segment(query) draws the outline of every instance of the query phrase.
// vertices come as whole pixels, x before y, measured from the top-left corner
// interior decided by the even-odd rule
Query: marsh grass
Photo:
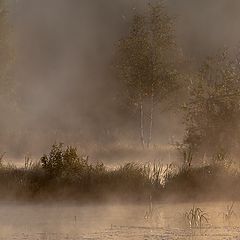
[[[148,208],[144,216],[144,219],[148,220],[153,218],[154,213],[152,200],[152,196],[150,194],[149,199],[149,201]]]
[[[128,163],[118,167],[109,169],[102,163],[98,162],[94,163],[90,163],[88,158],[78,154],[77,149],[70,146],[65,148],[62,144],[54,144],[49,153],[44,155],[38,162],[33,162],[29,157],[25,157],[24,166],[20,168],[9,164],[4,164],[0,166],[0,186],[1,198],[13,197],[19,199],[35,199],[39,201],[53,199],[66,199],[87,201],[90,199],[96,201],[115,198],[126,201],[131,199],[139,201],[145,200],[152,191],[157,191],[161,186],[160,181],[157,185],[157,178],[153,181],[153,177],[150,178],[150,171],[148,167],[142,164]]]
[[[207,213],[204,212],[201,208],[193,206],[191,209],[184,214],[185,220],[188,226],[193,229],[198,228],[200,228],[201,229],[204,225],[208,223]]]
[[[157,187],[161,187],[164,186],[168,178],[169,179],[175,172],[176,174],[176,167],[172,164],[164,164],[153,162],[155,163],[149,163],[145,165],[144,166],[146,172],[149,179],[153,186]]]
[[[223,212],[218,215],[222,215],[223,219],[223,221],[224,221],[230,224],[232,221],[233,220],[237,218],[237,215],[234,209],[235,202],[234,203],[233,201],[231,205],[227,205],[226,209],[227,210]]]
[[[239,185],[240,181],[240,176],[239,172],[233,171],[229,171],[229,167],[224,164],[216,164],[197,167],[177,167],[172,164],[165,165],[160,163],[152,163],[145,164],[129,163],[112,168],[108,167],[102,163],[98,162],[93,163],[89,161],[89,158],[78,153],[76,148],[69,146],[64,148],[63,144],[54,144],[47,155],[46,153],[39,161],[34,162],[28,157],[25,158],[24,167],[17,167],[14,165],[1,162],[0,167],[0,201],[7,198],[42,201],[49,200],[68,200],[87,201],[91,200],[96,201],[104,201],[108,200],[127,201],[131,200],[149,202],[148,209],[145,216],[149,220],[157,210],[153,208],[153,202],[158,200],[171,199],[172,195],[174,200],[180,201],[184,200],[195,201],[202,198],[206,200],[208,196],[210,199],[214,198],[226,200],[226,196],[238,198],[240,191]],[[230,207],[229,211],[226,215],[228,219],[234,209]]]

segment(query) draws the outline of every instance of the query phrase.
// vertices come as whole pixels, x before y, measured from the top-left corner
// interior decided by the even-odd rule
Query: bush
[[[63,144],[61,143],[59,144],[54,144],[51,149],[49,154],[47,156],[46,154],[41,157],[41,161],[42,167],[51,178],[62,177],[66,179],[73,178],[80,173],[83,173],[84,171],[88,171],[89,167],[87,159],[82,158],[84,157],[79,157],[77,153],[77,149],[71,146],[69,146],[65,149],[63,149]]]

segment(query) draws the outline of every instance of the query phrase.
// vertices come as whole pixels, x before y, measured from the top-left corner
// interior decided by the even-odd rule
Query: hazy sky
[[[113,102],[116,85],[109,68],[116,41],[127,31],[129,22],[133,13],[144,8],[146,1],[141,0],[26,0],[19,0],[12,10],[15,22],[17,50],[17,65],[16,80],[18,84],[17,93],[20,110],[6,114],[3,128],[8,129],[6,137],[2,132],[2,148],[8,147],[17,154],[28,151],[32,152],[44,149],[55,140],[60,140],[66,142],[96,141],[103,142],[108,133],[108,129],[117,125],[119,129],[128,124],[118,117],[122,114],[117,111]],[[177,36],[185,52],[192,57],[198,59],[213,52],[221,46],[237,44],[240,38],[240,0],[170,0],[166,2],[171,13],[177,17]]]

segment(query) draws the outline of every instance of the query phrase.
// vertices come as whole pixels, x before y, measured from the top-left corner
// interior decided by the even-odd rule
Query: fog
[[[157,2],[156,0],[6,0],[8,29],[7,42],[11,48],[10,59],[6,64],[3,60],[8,49],[3,43],[4,35],[0,35],[0,92],[0,216],[0,239],[41,239],[45,240],[78,239],[212,239],[238,239],[240,230],[239,220],[240,214],[239,198],[240,167],[238,159],[240,142],[238,136],[240,111],[239,104],[239,92],[231,91],[235,86],[239,86],[240,67],[237,71],[234,64],[227,65],[232,80],[227,97],[232,97],[232,93],[238,93],[232,101],[228,99],[213,107],[218,114],[212,118],[211,113],[208,119],[216,120],[217,124],[203,132],[202,145],[194,152],[191,147],[196,143],[195,139],[186,147],[177,152],[176,141],[185,144],[183,136],[187,131],[183,123],[183,113],[177,109],[165,110],[160,105],[155,109],[152,141],[149,147],[142,148],[139,136],[139,115],[128,109],[122,85],[116,76],[114,61],[118,42],[127,35],[134,15],[145,12],[148,3]],[[194,76],[203,60],[225,46],[232,48],[239,44],[240,0],[164,0],[165,7],[175,21],[177,43],[184,60],[183,73],[186,61],[192,72],[184,74]],[[231,138],[235,145],[236,159],[224,152],[218,152],[223,141],[213,146],[219,137],[225,138],[225,143]],[[215,133],[215,126],[227,128],[223,135]],[[198,130],[205,130],[205,121],[199,123]],[[213,149],[212,155],[206,156],[206,148]],[[200,108],[200,119],[204,118],[205,111]],[[149,97],[142,107],[150,106]],[[0,10],[0,31],[2,26],[1,17],[4,12]],[[187,88],[191,88],[193,84],[189,80]],[[226,95],[223,90],[220,96],[225,99]],[[155,69],[151,61],[151,68],[151,74]],[[30,160],[37,160],[45,153],[40,162]],[[215,134],[214,138],[205,140]],[[152,92],[154,87],[151,82]],[[219,116],[221,121],[217,122]]]
[[[231,225],[221,217],[225,210],[228,203],[220,203],[213,205],[206,203],[199,204],[202,209],[212,216],[211,222],[200,229],[190,229],[184,219],[184,213],[191,208],[191,204],[178,204],[169,206],[165,204],[158,205],[154,205],[154,218],[145,220],[144,215],[148,206],[140,205],[122,205],[116,204],[107,206],[103,205],[96,206],[92,205],[85,206],[65,205],[16,205],[12,204],[8,205],[2,204],[0,207],[0,212],[5,217],[1,219],[0,236],[3,239],[33,240],[42,239],[58,240],[67,239],[115,239],[124,240],[129,239],[133,240],[144,239],[177,239],[179,235],[182,239],[209,239],[213,240],[218,239],[237,239],[239,235],[238,219],[234,218]],[[238,213],[238,210],[236,206],[234,211]]]
[[[120,108],[118,107],[117,96],[119,85],[112,73],[111,65],[116,43],[128,30],[133,13],[145,10],[147,0],[119,0],[115,1],[107,0],[53,0],[49,1],[19,0],[9,5],[10,21],[13,26],[16,49],[16,63],[15,76],[16,88],[13,102],[6,102],[2,108],[1,126],[2,124],[0,150],[11,157],[18,159],[28,154],[36,156],[47,150],[54,141],[62,142],[79,146],[90,154],[93,148],[110,144],[120,145],[124,144],[128,145],[136,141],[137,136],[134,130],[136,126],[135,120]],[[202,1],[182,0],[170,0],[164,1],[170,13],[176,17],[177,38],[185,54],[197,64],[204,57],[212,53],[221,47],[234,45],[239,42],[240,32],[238,27],[240,4],[238,0],[206,0]],[[168,144],[172,136],[182,137],[181,119],[173,115],[159,114],[157,123],[159,127],[154,133],[154,144]]]

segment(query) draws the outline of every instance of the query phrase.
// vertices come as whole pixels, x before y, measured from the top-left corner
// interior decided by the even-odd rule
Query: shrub
[[[58,177],[62,177],[66,179],[73,178],[80,173],[83,173],[84,171],[88,171],[89,167],[87,159],[82,158],[84,157],[79,157],[77,153],[77,149],[71,146],[69,146],[65,149],[63,148],[63,144],[61,143],[59,144],[54,144],[51,149],[49,154],[47,156],[46,154],[41,157],[41,161],[42,167],[50,177],[54,178]]]

